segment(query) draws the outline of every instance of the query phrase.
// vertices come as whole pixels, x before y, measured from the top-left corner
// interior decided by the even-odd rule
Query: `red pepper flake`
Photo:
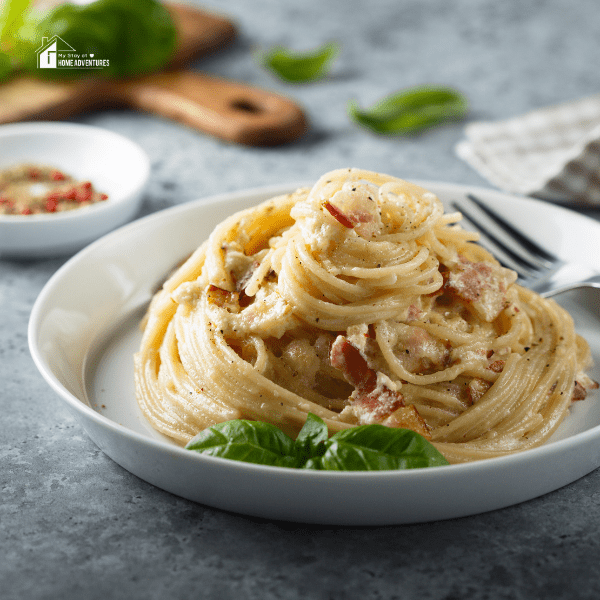
[[[92,186],[90,182],[89,184],[83,183],[80,187],[76,189],[76,198],[75,198],[77,202],[81,202],[90,201],[92,194]]]
[[[58,200],[51,198],[47,198],[45,205],[45,208],[47,212],[56,212],[58,204]]]
[[[77,187],[73,187],[63,193],[65,194],[62,196],[66,199],[71,200],[77,200]]]
[[[21,214],[26,215],[40,213],[52,213],[76,208],[80,205],[86,205],[94,202],[108,200],[108,195],[97,192],[91,181],[85,180],[77,182],[70,176],[58,168],[35,165],[20,165],[5,170],[0,173],[3,183],[0,189],[0,214]],[[34,182],[48,184],[46,193],[39,194],[35,189]]]

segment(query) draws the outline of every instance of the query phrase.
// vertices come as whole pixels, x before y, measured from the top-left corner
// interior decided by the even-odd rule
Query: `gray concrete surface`
[[[65,262],[66,258],[34,261],[0,260],[0,599],[156,599],[362,599],[480,600],[545,598],[594,599],[600,597],[600,470],[544,497],[503,510],[457,520],[419,525],[372,528],[314,527],[249,518],[197,505],[152,487],[119,467],[95,447],[36,371],[27,348],[26,331],[31,305],[47,280]],[[351,166],[377,170],[404,177],[489,186],[486,182],[454,155],[453,147],[462,136],[463,124],[452,124],[410,139],[378,137],[350,123],[345,110],[350,98],[367,107],[394,90],[423,83],[450,84],[462,90],[471,99],[471,119],[497,119],[599,92],[600,23],[597,0],[393,0],[379,1],[307,0],[295,3],[273,0],[233,0],[204,4],[233,18],[241,31],[236,44],[196,64],[193,68],[280,91],[299,100],[311,118],[311,130],[303,140],[285,147],[258,149],[225,144],[166,120],[125,110],[92,113],[73,119],[120,132],[142,145],[152,159],[152,174],[141,215],[203,196],[262,185],[315,179],[329,169]],[[256,63],[253,53],[280,44],[305,51],[334,38],[344,47],[329,80],[296,87],[279,82]]]

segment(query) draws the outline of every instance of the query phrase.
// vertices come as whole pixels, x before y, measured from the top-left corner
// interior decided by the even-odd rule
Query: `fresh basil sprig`
[[[328,73],[333,62],[339,53],[340,45],[335,42],[330,42],[313,51],[304,53],[293,52],[281,46],[273,48],[261,58],[262,64],[275,73],[278,77],[287,82],[298,83],[312,81],[323,77]]]
[[[187,449],[218,457],[264,465],[318,470],[361,471],[407,469],[448,465],[447,461],[437,449],[420,435],[412,430],[391,428],[376,424],[359,426],[338,432],[329,438],[327,427],[321,418],[309,412],[306,422],[295,441],[272,424],[246,420],[233,420],[217,424],[202,431],[186,445]]]
[[[348,106],[349,115],[355,122],[380,134],[396,135],[400,134],[405,135],[413,134],[451,120],[458,120],[463,118],[468,110],[468,102],[465,96],[454,89],[442,86],[423,85],[404,90],[386,97],[368,110],[361,110],[355,101],[351,101]]]

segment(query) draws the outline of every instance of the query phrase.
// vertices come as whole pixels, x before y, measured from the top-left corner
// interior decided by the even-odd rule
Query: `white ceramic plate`
[[[76,251],[132,218],[138,210],[142,199],[142,193],[150,174],[150,159],[139,146],[127,138],[111,131],[97,127],[73,123],[53,122],[33,122],[0,126],[0,170],[25,163],[52,166],[77,179],[91,181],[97,191],[108,194],[108,200],[90,206],[62,212],[30,215],[0,215],[0,256],[34,258],[61,255]]]
[[[140,343],[139,320],[155,286],[173,266],[197,247],[224,217],[272,196],[293,190],[297,186],[282,186],[220,196],[175,207],[129,224],[90,245],[66,263],[49,281],[33,307],[29,330],[30,349],[35,362],[45,379],[79,420],[92,439],[112,459],[142,479],[182,497],[219,508],[267,518],[317,523],[363,525],[411,523],[465,516],[504,507],[542,495],[574,481],[600,465],[600,396],[596,393],[576,405],[555,436],[546,446],[515,455],[462,465],[398,472],[315,472],[260,466],[199,455],[181,448],[151,429],[139,412],[134,394],[132,355]],[[600,270],[600,258],[597,253],[600,224],[567,210],[537,201],[521,199],[492,191],[445,184],[423,182],[443,200],[457,199],[469,192],[477,194],[565,258],[582,261]],[[591,344],[596,362],[600,366],[600,309],[597,296],[578,294],[567,299],[579,330]],[[600,380],[598,365],[591,375]]]

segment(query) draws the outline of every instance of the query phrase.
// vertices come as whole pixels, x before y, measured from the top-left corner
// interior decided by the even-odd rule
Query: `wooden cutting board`
[[[46,81],[27,76],[18,77],[0,85],[0,124],[30,120],[60,120],[84,111],[111,107],[124,106],[160,115],[224,140],[247,145],[262,146],[291,142],[303,135],[307,128],[307,121],[302,109],[289,98],[242,83],[213,77],[182,69],[186,62],[221,48],[231,42],[236,34],[235,26],[225,18],[184,5],[166,4],[178,29],[179,38],[175,55],[165,72],[122,81],[103,80],[99,78],[67,82]]]

